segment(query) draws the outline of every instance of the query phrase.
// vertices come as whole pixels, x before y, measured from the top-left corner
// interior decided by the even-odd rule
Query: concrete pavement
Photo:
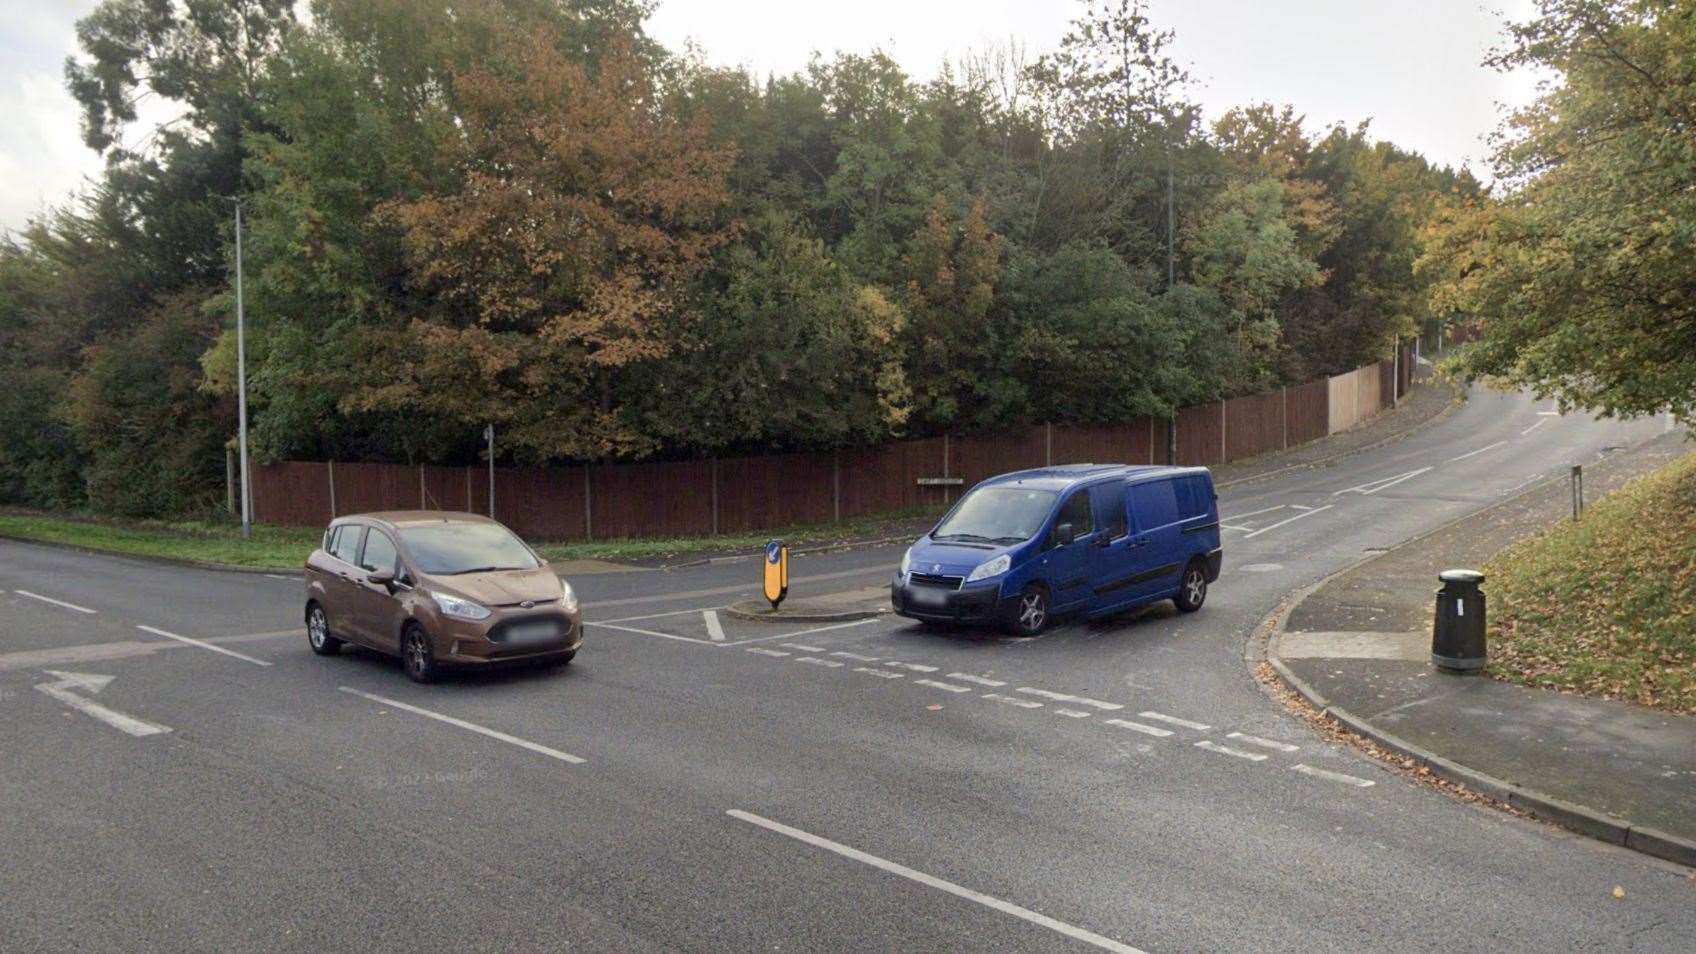
[[[1399,442],[1223,491],[1227,569],[1202,612],[1179,618],[1166,606],[1020,641],[980,632],[930,633],[896,618],[794,626],[722,618],[716,640],[703,613],[758,595],[759,579],[747,563],[576,577],[591,640],[567,670],[456,677],[426,688],[407,683],[392,662],[364,653],[312,657],[300,632],[300,581],[196,570],[0,542],[0,588],[9,619],[0,630],[0,786],[11,821],[0,833],[3,950],[314,950],[358,944],[369,949],[1042,950],[1680,949],[1696,931],[1696,889],[1683,869],[1417,788],[1286,714],[1255,684],[1243,652],[1258,623],[1293,590],[1496,499],[1514,484],[1651,436],[1659,426],[1561,418],[1522,434],[1546,407],[1525,397],[1480,392],[1459,412]],[[791,595],[860,589],[888,581],[898,546],[795,557]],[[31,687],[60,680],[48,670],[113,677],[89,699],[170,732],[132,737]],[[18,595],[20,589],[95,611],[83,614]]]

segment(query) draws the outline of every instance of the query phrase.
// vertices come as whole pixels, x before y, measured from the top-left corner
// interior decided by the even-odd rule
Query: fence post
[[[1045,424],[1045,466],[1052,466],[1053,462],[1052,449],[1053,427],[1052,423]]]
[[[473,500],[472,481],[471,469],[469,465],[464,468],[466,489],[466,499],[465,512],[474,512]]]
[[[1148,463],[1152,465],[1156,463],[1156,439],[1154,417],[1148,416],[1149,432],[1149,459]]]
[[[424,466],[421,462],[418,466],[420,502],[420,509],[428,510],[429,508],[425,482],[425,475]]]
[[[833,519],[836,523],[841,521],[841,482],[840,449],[834,449],[833,454]]]
[[[943,436],[942,475],[945,479],[949,477],[950,441],[949,435],[946,432]],[[949,488],[946,483],[942,487],[944,498],[944,503],[950,503],[950,493]]]
[[[589,464],[585,462],[584,469],[584,514],[585,540],[593,540],[592,519],[592,503],[591,480],[592,469]]]
[[[1167,432],[1166,436],[1167,452],[1167,465],[1176,465],[1178,461],[1178,438],[1176,416],[1176,410],[1167,420]]]
[[[716,536],[720,531],[719,500],[718,457],[710,458],[711,504],[711,532]]]
[[[226,469],[226,511],[232,516],[235,512],[235,491],[234,464],[233,459],[234,451],[226,445],[225,461]]]
[[[331,515],[332,520],[338,515],[338,509],[336,497],[336,489],[334,473],[334,461],[332,459],[326,462],[327,466],[328,483]]]
[[[1228,459],[1227,428],[1227,400],[1221,399],[1221,452],[1220,463],[1225,463]]]
[[[1288,449],[1288,389],[1286,385],[1281,388],[1282,412],[1282,449]]]

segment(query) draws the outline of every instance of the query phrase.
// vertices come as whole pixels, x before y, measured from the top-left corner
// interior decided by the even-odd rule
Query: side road
[[[1465,788],[1564,827],[1686,865],[1696,866],[1696,720],[1623,702],[1592,699],[1512,685],[1485,678],[1441,674],[1429,662],[1436,573],[1448,567],[1475,567],[1518,538],[1571,514],[1568,482],[1555,479],[1330,577],[1299,597],[1271,626],[1266,659],[1292,689],[1337,723]],[[1683,432],[1670,432],[1650,442],[1585,464],[1586,495],[1593,499],[1689,451]]]

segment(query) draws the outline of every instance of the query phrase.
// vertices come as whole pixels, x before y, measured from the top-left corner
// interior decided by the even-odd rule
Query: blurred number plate
[[[508,642],[537,642],[551,639],[557,636],[558,630],[557,624],[549,620],[541,620],[514,624],[508,627]]]
[[[912,602],[922,606],[937,607],[945,605],[945,596],[942,591],[929,589],[922,587],[914,587],[909,591]]]

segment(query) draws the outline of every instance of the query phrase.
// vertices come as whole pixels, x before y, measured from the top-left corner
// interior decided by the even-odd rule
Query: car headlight
[[[900,565],[899,574],[902,578],[906,577],[910,569],[912,558],[912,550],[910,547],[903,555]]]
[[[972,582],[995,576],[1006,572],[1010,567],[1010,555],[1004,554],[976,567],[967,578],[966,582]]]
[[[571,586],[562,580],[561,582],[563,593],[561,600],[562,608],[568,613],[573,614],[577,612],[579,608],[578,600]]]
[[[474,602],[437,592],[431,592],[431,597],[445,615],[463,620],[478,621],[488,618],[491,614],[491,610]]]

